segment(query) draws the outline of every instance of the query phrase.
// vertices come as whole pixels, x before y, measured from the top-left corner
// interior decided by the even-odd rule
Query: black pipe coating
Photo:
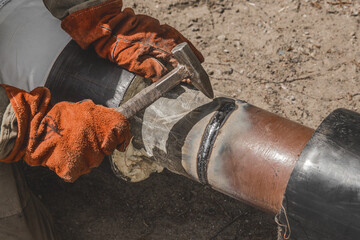
[[[48,76],[45,86],[49,88],[52,94],[52,104],[62,101],[76,102],[86,99],[90,99],[95,103],[114,108],[119,106],[129,86],[136,75],[112,63],[105,59],[98,57],[94,50],[83,51],[74,41],[70,41],[57,58]]]
[[[300,240],[306,239],[315,240],[340,240],[350,240],[360,239],[360,114],[344,109],[337,109],[328,116],[322,123],[316,131],[301,154],[288,183],[283,203],[288,217],[291,230],[291,239]],[[282,221],[283,223],[286,215],[282,214]]]

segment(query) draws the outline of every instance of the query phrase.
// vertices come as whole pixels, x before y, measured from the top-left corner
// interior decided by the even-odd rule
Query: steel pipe
[[[201,183],[209,185],[216,190],[275,215],[280,212],[283,196],[292,171],[298,157],[313,133],[311,129],[241,101],[228,98],[217,98],[213,102],[209,102],[197,91],[180,86],[176,91],[171,93],[148,108],[142,116],[136,118],[133,123],[137,143],[137,147],[144,148],[154,160],[171,171],[187,176]],[[170,97],[177,94],[176,98]],[[139,142],[139,136],[143,136]]]
[[[239,200],[275,215],[280,212],[284,193],[291,173],[300,154],[313,133],[311,129],[261,109],[239,100],[223,97],[218,97],[212,101],[195,89],[185,86],[180,86],[166,94],[132,119],[133,142],[136,149],[145,149],[145,157],[174,172],[191,178],[201,183],[209,185],[215,189]],[[105,60],[100,59],[90,52],[83,52],[73,41],[61,53],[50,72],[47,85],[53,91],[53,99],[59,100],[76,101],[86,98],[94,99],[96,102],[113,107],[120,103],[119,96],[136,93],[121,90],[135,83],[133,75],[111,64],[105,64]],[[102,86],[101,82],[107,83]]]

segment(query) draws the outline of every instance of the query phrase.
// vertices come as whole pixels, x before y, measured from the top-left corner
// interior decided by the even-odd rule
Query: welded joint
[[[199,149],[197,156],[197,173],[199,181],[203,184],[208,184],[207,172],[209,161],[215,141],[221,128],[234,110],[236,109],[235,101],[229,101],[221,104],[217,111],[213,115],[205,129],[204,133],[202,137]]]

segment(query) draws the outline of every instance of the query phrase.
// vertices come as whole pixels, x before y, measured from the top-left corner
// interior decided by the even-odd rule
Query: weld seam
[[[234,100],[231,102],[226,102],[221,105],[212,117],[209,122],[205,129],[201,142],[198,153],[197,158],[197,172],[200,183],[204,184],[208,184],[207,172],[209,161],[215,141],[221,128],[224,124],[233,111],[236,109]]]

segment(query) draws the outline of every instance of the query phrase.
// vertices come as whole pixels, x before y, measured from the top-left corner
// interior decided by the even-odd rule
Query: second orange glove
[[[66,17],[62,22],[62,28],[84,49],[92,45],[99,56],[106,58],[116,63],[120,66],[143,77],[156,81],[163,75],[171,69],[167,68],[170,63],[174,68],[177,64],[170,51],[181,42],[188,42],[190,46],[201,62],[204,60],[200,52],[182,35],[175,29],[167,25],[160,25],[159,21],[148,16],[142,15],[135,15],[132,9],[127,8],[122,11],[122,0],[110,0],[101,4],[84,9],[73,13]]]

